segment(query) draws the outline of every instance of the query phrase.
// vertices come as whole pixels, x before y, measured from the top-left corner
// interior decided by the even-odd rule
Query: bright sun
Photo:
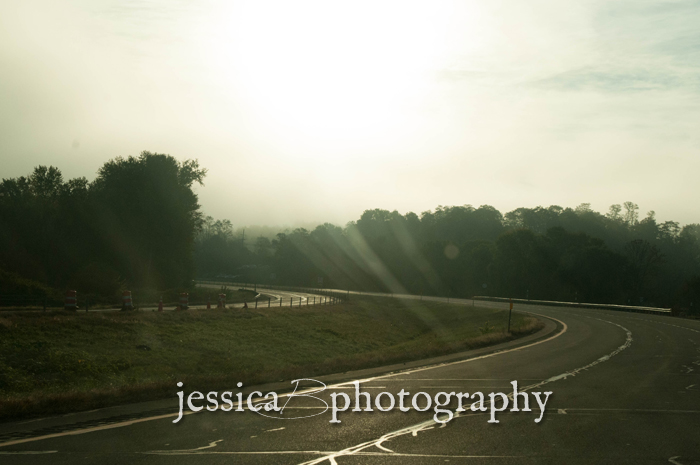
[[[446,45],[445,23],[449,18],[449,8],[437,2],[428,2],[418,5],[407,2],[332,2],[324,1],[302,2],[255,2],[235,6],[219,18],[211,59],[217,61],[217,69],[232,86],[236,99],[243,102],[262,120],[296,132],[342,138],[352,133],[355,137],[389,130],[405,118],[412,108],[418,106],[430,89],[436,70],[444,65]]]

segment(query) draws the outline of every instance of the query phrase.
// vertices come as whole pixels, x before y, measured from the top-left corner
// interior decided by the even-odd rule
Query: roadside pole
[[[510,299],[509,300],[509,313],[508,324],[508,328],[507,332],[509,333],[510,331],[511,317],[513,306],[512,298]]]

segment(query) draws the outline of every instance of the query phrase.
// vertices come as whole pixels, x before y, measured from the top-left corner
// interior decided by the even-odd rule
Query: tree
[[[630,262],[632,269],[632,274],[634,281],[635,297],[639,297],[641,301],[645,294],[649,295],[652,290],[652,279],[658,271],[663,260],[663,255],[657,247],[645,240],[637,239],[628,243],[625,249],[626,254]]]
[[[609,211],[606,215],[607,218],[614,221],[622,221],[621,210],[622,212],[622,207],[618,204],[614,204],[609,207]]]
[[[206,172],[193,160],[180,162],[167,155],[144,152],[139,157],[119,158],[106,162],[92,183],[83,177],[64,181],[61,171],[55,167],[37,166],[29,176],[3,180],[0,184],[0,268],[58,288],[73,287],[87,293],[110,294],[126,283],[130,286],[176,287],[193,278],[192,254],[194,237],[202,222],[196,195],[192,189],[193,184],[202,182]],[[230,222],[215,223],[219,231],[230,231]]]
[[[582,300],[605,303],[626,303],[632,295],[662,305],[670,305],[680,296],[683,283],[700,273],[700,227],[691,225],[681,228],[675,221],[657,224],[653,211],[639,222],[636,203],[626,202],[624,217],[622,205],[613,205],[608,215],[593,211],[588,204],[581,204],[575,209],[556,206],[516,209],[503,215],[491,206],[441,206],[419,215],[379,209],[366,210],[356,222],[350,222],[345,228],[324,224],[311,231],[297,230],[278,236],[269,249],[263,241],[255,246],[253,255],[236,257],[237,266],[261,266],[269,266],[281,283],[307,285],[319,276],[331,287],[384,291],[400,289],[417,294],[469,296],[486,292],[491,295],[530,297],[553,300]],[[231,247],[230,243],[220,249],[206,249],[210,266],[208,274]],[[642,253],[652,251],[646,258]],[[210,230],[216,222],[212,218]]]
[[[637,224],[638,220],[638,212],[639,208],[638,205],[629,201],[624,203],[624,207],[625,211],[623,218],[624,223],[630,226]]]
[[[207,170],[200,168],[196,160],[179,161],[168,155],[143,151],[139,157],[117,158],[104,163],[91,187],[97,207],[96,226],[104,245],[101,250],[107,251],[106,261],[115,264],[118,271],[130,282],[138,286],[171,287],[181,286],[195,277],[192,259],[195,236],[203,221],[197,196],[192,189],[194,183],[202,185]]]

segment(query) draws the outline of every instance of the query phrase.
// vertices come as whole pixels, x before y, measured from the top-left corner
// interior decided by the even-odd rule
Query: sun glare
[[[439,3],[424,3],[420,6],[405,2],[318,2],[249,2],[232,8],[218,19],[219,24],[210,51],[223,80],[229,83],[237,101],[242,101],[260,120],[287,130],[326,138],[367,137],[388,131],[407,118],[429,92],[435,72],[445,61],[445,24],[449,17],[448,8]]]

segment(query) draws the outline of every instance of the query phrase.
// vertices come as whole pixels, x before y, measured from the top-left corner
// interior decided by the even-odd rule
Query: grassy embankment
[[[219,292],[226,294],[226,304],[249,302],[254,301],[257,293],[251,290],[218,289],[210,287],[194,287],[186,291],[173,289],[162,291],[149,289],[132,291],[132,303],[137,308],[150,308],[157,307],[160,298],[163,298],[164,308],[171,309],[179,305],[180,292],[188,292],[189,305],[206,305],[208,300],[213,307],[217,306]],[[122,301],[121,295],[103,296],[78,294],[78,311],[84,311],[87,305],[89,310],[112,309],[121,307]],[[44,298],[30,295],[23,299],[15,297],[13,301],[10,301],[10,306],[6,301],[0,308],[0,312],[30,310],[43,310]],[[63,307],[64,300],[58,291],[51,290],[51,297],[47,297],[47,309],[52,311]]]
[[[505,333],[508,311],[439,303],[363,297],[335,306],[241,310],[193,310],[180,312],[20,313],[0,315],[0,418],[83,410],[122,403],[175,396],[177,380],[185,382],[189,389],[233,388],[239,380],[246,385],[333,373],[425,358],[493,344],[536,331],[543,325],[540,321],[514,314],[510,334]]]

